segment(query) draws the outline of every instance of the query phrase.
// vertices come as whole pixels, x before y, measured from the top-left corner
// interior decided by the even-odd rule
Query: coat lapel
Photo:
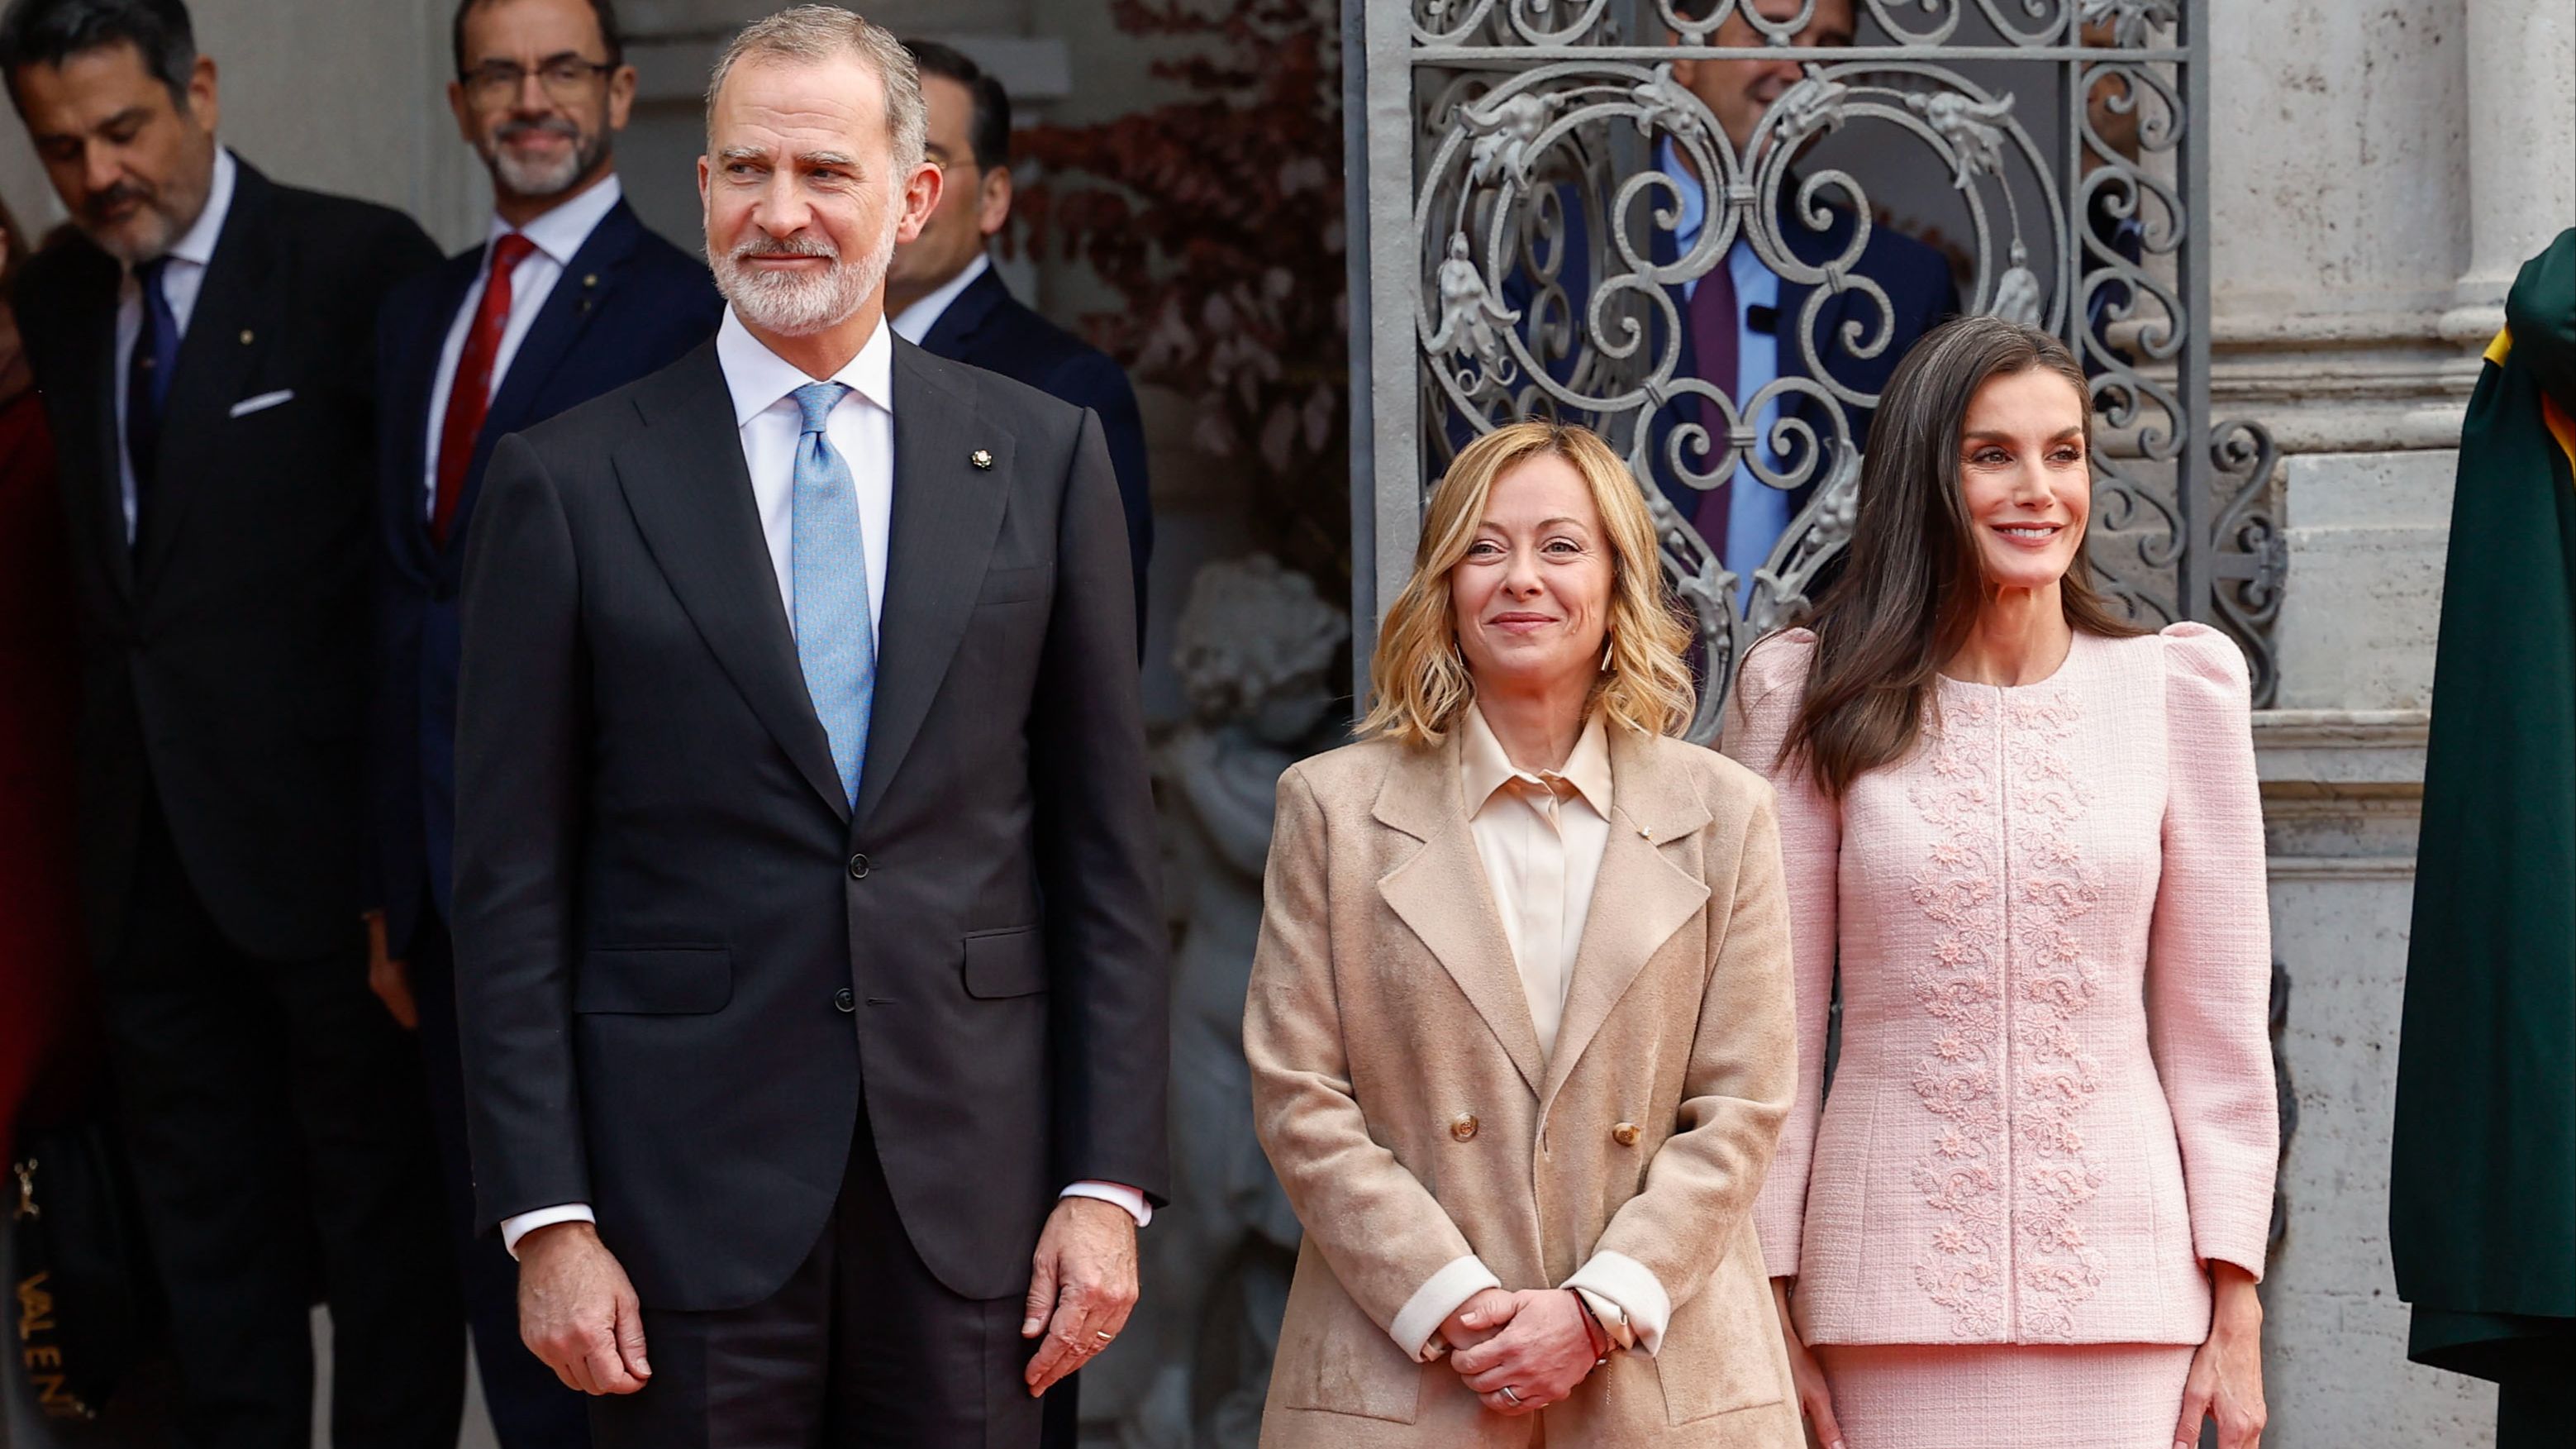
[[[1409,751],[1390,772],[1372,811],[1380,823],[1422,842],[1421,848],[1379,880],[1381,897],[1448,972],[1488,1026],[1534,1094],[1547,1074],[1522,984],[1471,832],[1459,785],[1459,734],[1456,730],[1436,749]]]
[[[922,338],[922,349],[938,356],[960,360],[966,356],[978,331],[1010,294],[998,274],[989,268],[958,293]]]
[[[76,421],[65,430],[63,478],[72,491],[68,506],[90,521],[105,572],[119,596],[129,605],[133,602],[134,566],[125,522],[120,468],[122,453],[115,412],[115,331],[122,271],[112,259],[81,242],[84,249],[83,270],[75,283],[82,295],[65,312],[77,320],[70,328],[74,349],[64,372],[74,383],[46,399]]]
[[[1014,457],[1012,436],[978,415],[973,403],[925,363],[921,350],[897,338],[893,358],[895,472],[875,689],[856,820],[863,826],[891,783],[930,709],[968,622],[1002,521]],[[992,454],[989,467],[977,469],[969,455],[979,448]]]
[[[480,269],[482,252],[479,248],[452,259],[440,268],[432,295],[391,331],[404,340],[401,352],[392,364],[400,370],[385,394],[385,425],[401,429],[392,446],[399,468],[386,502],[398,510],[388,531],[400,541],[401,557],[418,578],[429,579],[437,574],[437,556],[430,538],[427,515],[427,452],[434,388],[446,338]]]
[[[636,401],[644,426],[616,449],[611,459],[633,515],[656,562],[721,665],[809,784],[846,820],[849,811],[824,728],[812,707],[751,489],[726,383],[711,341],[660,376],[659,385]]]
[[[1710,822],[1709,811],[1687,784],[1655,766],[1653,740],[1619,726],[1611,725],[1612,789],[1611,831],[1576,960],[1564,1012],[1541,1092],[1542,1103],[1552,1102],[1584,1052],[1649,961],[1681,927],[1702,910],[1710,894],[1706,884],[1668,855]]]
[[[233,199],[183,337],[161,427],[163,442],[155,477],[147,488],[137,549],[136,583],[146,594],[169,556],[193,497],[211,481],[202,453],[187,447],[188,440],[212,438],[229,420],[230,406],[241,399],[260,355],[273,343],[277,329],[274,309],[284,290],[274,285],[269,226],[272,199],[270,182],[246,164],[239,164]]]
[[[470,518],[491,451],[500,438],[529,426],[538,396],[566,360],[614,290],[624,264],[642,233],[641,225],[623,199],[600,220],[556,280],[495,394],[475,446],[451,528],[451,538],[468,538]],[[451,324],[462,292],[442,315]]]

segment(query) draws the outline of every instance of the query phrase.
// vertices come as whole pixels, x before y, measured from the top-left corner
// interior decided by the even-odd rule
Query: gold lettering
[[[60,1348],[49,1345],[36,1345],[26,1349],[21,1356],[25,1364],[30,1370],[42,1368],[58,1369],[62,1366]]]
[[[52,1309],[51,1295],[43,1287],[49,1277],[48,1272],[39,1272],[19,1282],[15,1287],[20,1310],[19,1335],[23,1341],[42,1331],[52,1331],[56,1326],[50,1317]]]

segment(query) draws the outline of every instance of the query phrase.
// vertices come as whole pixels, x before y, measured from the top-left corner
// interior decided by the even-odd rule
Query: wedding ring
[[[1095,1331],[1095,1337],[1104,1344],[1114,1341],[1115,1335],[1106,1331]]]
[[[1499,1392],[1510,1404],[1517,1406],[1522,1402],[1514,1386],[1506,1385]]]

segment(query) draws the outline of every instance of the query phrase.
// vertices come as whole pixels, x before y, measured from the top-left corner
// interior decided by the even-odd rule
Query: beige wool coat
[[[1271,1383],[1261,1442],[1272,1449],[1392,1449],[1546,1445],[1793,1449],[1803,1441],[1751,1212],[1797,1079],[1787,911],[1772,790],[1757,775],[1706,749],[1611,726],[1612,827],[1553,1055],[1544,1057],[1471,833],[1454,732],[1437,748],[1366,742],[1303,762],[1283,775],[1244,1033],[1259,1137],[1305,1229]],[[1487,1411],[1445,1360],[1415,1363],[1389,1334],[1395,1315],[1437,1270],[1473,1252],[1511,1289],[1560,1286],[1598,1250],[1621,1253],[1650,1269],[1672,1303],[1657,1355],[1617,1351],[1561,1404],[1518,1419]]]

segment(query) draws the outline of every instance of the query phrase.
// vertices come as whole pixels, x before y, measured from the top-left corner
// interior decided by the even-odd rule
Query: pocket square
[[[230,408],[229,416],[236,419],[281,405],[293,399],[296,395],[293,389],[284,389],[258,395],[239,401]]]

